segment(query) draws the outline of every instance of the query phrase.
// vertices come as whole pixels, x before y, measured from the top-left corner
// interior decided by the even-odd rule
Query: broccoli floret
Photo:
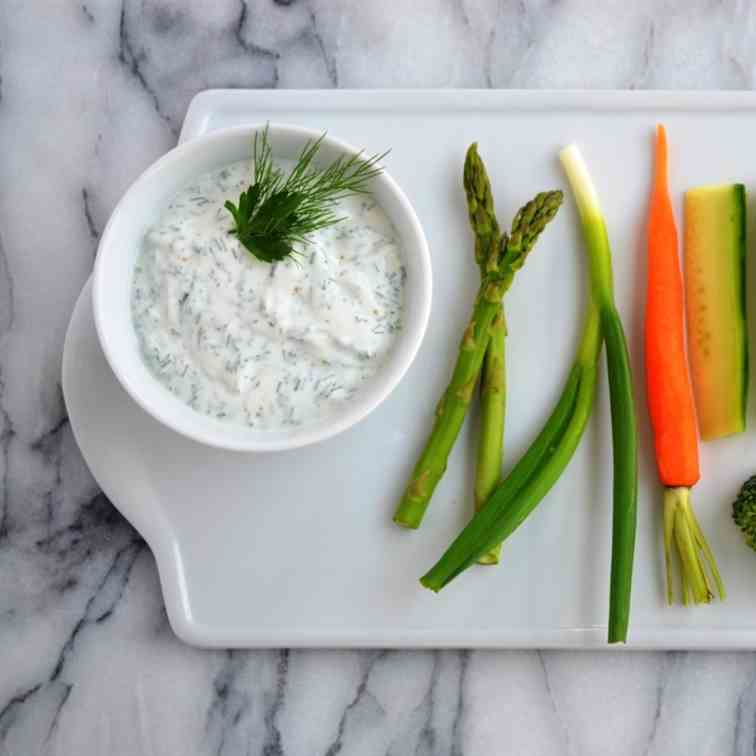
[[[747,543],[752,549],[756,550],[756,474],[747,480],[743,485],[736,499],[733,504],[733,520],[743,533]]]

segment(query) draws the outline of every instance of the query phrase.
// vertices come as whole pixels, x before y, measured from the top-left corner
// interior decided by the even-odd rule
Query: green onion
[[[610,643],[626,641],[629,619],[637,512],[637,434],[629,356],[622,324],[614,303],[610,248],[603,216],[594,186],[578,148],[574,144],[561,151],[560,158],[576,199],[590,262],[593,296],[600,309],[601,325],[606,347],[612,422],[613,458],[613,516],[608,639]]]

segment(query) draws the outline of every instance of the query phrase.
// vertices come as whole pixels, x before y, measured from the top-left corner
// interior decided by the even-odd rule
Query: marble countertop
[[[188,101],[206,87],[424,87],[753,88],[756,57],[756,7],[745,0],[653,0],[593,2],[586,0],[416,0],[395,13],[388,2],[337,0],[4,0],[0,5],[0,609],[0,755],[197,754],[286,756],[360,754],[604,756],[756,754],[756,654],[702,653],[200,651],[177,642],[167,623],[153,558],[140,537],[97,490],[72,437],[60,391],[61,347],[72,305],[92,266],[98,235],[120,194],[147,165],[174,145]]]

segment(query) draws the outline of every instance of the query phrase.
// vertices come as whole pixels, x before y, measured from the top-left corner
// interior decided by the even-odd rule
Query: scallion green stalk
[[[606,343],[607,364],[610,392],[613,452],[613,516],[608,639],[610,643],[626,642],[629,620],[637,512],[637,430],[629,356],[622,323],[614,302],[610,247],[603,216],[595,188],[579,150],[574,144],[560,152],[560,158],[575,196],[589,258],[593,296],[599,307],[603,336]]]

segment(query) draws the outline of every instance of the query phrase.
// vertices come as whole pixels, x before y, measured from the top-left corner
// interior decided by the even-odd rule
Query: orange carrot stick
[[[714,559],[692,509],[689,490],[699,479],[698,432],[693,394],[685,349],[684,291],[678,251],[678,239],[667,179],[667,144],[665,128],[659,124],[656,135],[656,164],[648,219],[648,257],[645,335],[645,358],[648,405],[653,431],[659,476],[665,487],[664,537],[668,602],[672,602],[672,547],[676,547],[681,567],[681,581],[683,604],[691,597],[696,604],[712,599],[703,563],[707,563],[722,599],[725,591]]]
[[[686,358],[683,283],[679,260],[677,231],[667,183],[667,145],[664,127],[659,125],[656,137],[656,163],[648,228],[648,282],[645,331],[645,349],[648,402],[654,433],[657,465],[661,480],[667,487],[693,486],[699,479],[698,433],[692,387]]]

